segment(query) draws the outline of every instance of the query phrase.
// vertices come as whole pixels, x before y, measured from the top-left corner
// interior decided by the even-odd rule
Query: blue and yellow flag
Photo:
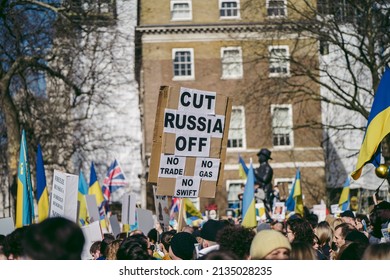
[[[90,182],[88,192],[89,195],[95,195],[97,205],[99,210],[100,220],[100,224],[102,228],[107,228],[107,224],[105,220],[106,216],[105,217],[104,198],[103,193],[97,178],[93,162],[91,163],[90,178]]]
[[[304,214],[304,209],[302,193],[301,184],[301,180],[300,171],[298,168],[294,185],[294,190],[293,197],[295,202],[295,206],[294,211],[296,214],[300,214],[303,218]]]
[[[78,193],[79,211],[78,215],[79,223],[82,226],[87,224],[88,222],[88,218],[87,220],[88,214],[86,200],[85,196],[88,194],[88,186],[82,171],[80,170],[79,176],[78,187]]]
[[[44,165],[42,153],[41,148],[42,147],[38,144],[36,159],[36,173],[37,191],[38,213],[38,222],[40,222],[44,220],[48,217],[49,213],[49,199],[47,187],[46,180]]]
[[[239,174],[240,178],[246,179],[247,177],[248,171],[248,167],[247,167],[245,162],[241,156],[239,156]]]
[[[338,203],[341,210],[344,211],[349,210],[350,206],[350,180],[349,176],[348,176],[344,184],[343,189],[341,193],[340,198]]]
[[[303,216],[304,212],[304,208],[303,203],[301,186],[300,179],[300,171],[298,167],[296,174],[295,180],[286,203],[286,210],[291,212],[292,211]]]
[[[26,225],[29,225],[33,222],[35,214],[34,213],[33,194],[31,178],[30,169],[28,161],[28,153],[25,132],[23,129],[22,133],[22,137],[20,147],[20,154],[18,168],[17,192],[16,207],[16,218],[15,225],[17,229]]]
[[[245,187],[243,195],[242,208],[242,226],[249,228],[252,228],[257,226],[256,214],[255,202],[254,191],[254,183],[255,183],[253,166],[250,162],[250,167],[248,171],[246,184]]]
[[[200,219],[203,219],[203,215],[202,214],[195,206],[189,198],[183,198],[182,201],[184,209],[184,220],[185,220],[187,225],[192,225],[193,222]]]
[[[365,134],[362,145],[359,152],[358,159],[355,171],[353,171],[351,175],[354,180],[357,180],[361,175],[362,169],[367,163],[371,163],[376,167],[380,166],[381,152],[380,144],[386,135],[390,133],[390,70],[387,66],[382,77],[375,95],[372,107],[369,115]]]

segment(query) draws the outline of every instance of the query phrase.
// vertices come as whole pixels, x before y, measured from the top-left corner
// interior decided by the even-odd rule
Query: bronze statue
[[[258,197],[262,197],[265,207],[267,211],[272,211],[273,204],[272,199],[272,186],[273,170],[267,160],[272,160],[271,155],[271,151],[265,148],[263,148],[257,153],[260,166],[254,170],[255,180],[255,184],[259,185],[257,192],[259,193]]]

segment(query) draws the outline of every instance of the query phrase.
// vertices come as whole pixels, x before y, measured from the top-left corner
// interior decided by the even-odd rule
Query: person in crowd
[[[147,237],[143,234],[141,234],[137,233],[139,234],[134,234],[125,239],[120,245],[117,252],[116,258],[119,260],[152,260],[154,259],[148,251],[148,244]]]
[[[93,261],[94,260],[98,259],[101,255],[100,251],[101,243],[103,242],[99,241],[95,241],[95,243],[94,241],[90,248],[90,253],[92,257]]]
[[[390,260],[390,242],[386,243],[382,243],[370,244],[363,253],[362,260]]]
[[[328,222],[324,221],[323,221],[318,224],[318,225],[315,230],[315,233],[318,238],[318,249],[329,261],[330,257],[330,252],[333,239],[333,233],[331,228]]]
[[[169,253],[169,249],[171,241],[171,240],[176,233],[176,230],[172,230],[164,232],[163,232],[160,237],[161,241],[159,245],[160,247],[160,251],[163,252],[164,256],[163,255],[162,260],[170,260]]]
[[[0,235],[0,260],[7,260],[7,258],[5,254],[4,253],[4,245],[5,235],[1,234]]]
[[[241,259],[239,258],[232,252],[219,249],[220,250],[215,250],[206,255],[202,258],[199,260],[237,260]]]
[[[200,258],[212,251],[214,250],[218,250],[219,249],[219,245],[216,240],[217,235],[220,230],[225,227],[226,224],[220,221],[216,220],[207,220],[203,225],[200,232],[200,236],[202,239],[202,248],[198,253],[198,258]]]
[[[351,224],[347,223],[344,223],[340,224],[335,227],[334,236],[334,241],[337,247],[339,248],[343,245],[345,244],[345,239],[348,233],[349,233],[354,230],[354,228]]]
[[[289,240],[281,233],[277,231],[273,230],[262,230],[256,234],[251,244],[250,251],[250,259],[255,260],[284,260],[289,259],[290,254],[291,250],[291,246]]]
[[[238,259],[245,260],[249,258],[250,254],[250,249],[252,241],[255,235],[255,231],[249,228],[246,228],[240,225],[235,225],[233,226],[226,226],[221,230],[219,232],[217,236],[216,240],[219,245],[219,249],[223,251],[231,251],[235,255],[236,255]]]
[[[295,242],[301,241],[302,242],[306,242],[310,244],[312,244],[312,243],[314,239],[314,232],[309,222],[306,220],[302,218],[295,218],[287,220],[286,227],[286,234],[288,239],[290,243]]]
[[[372,230],[370,233],[370,239],[369,237],[370,244],[374,244],[384,242],[390,242],[386,240],[385,241],[382,233],[382,229],[387,229],[390,221],[390,203],[386,201],[382,201],[374,206],[374,207],[370,214],[370,222],[372,226]]]
[[[25,249],[22,243],[25,237],[25,234],[29,226],[23,226],[25,227],[18,228],[13,231],[7,235],[5,237],[3,243],[3,250],[4,254],[8,260],[14,260],[23,259],[25,254]]]
[[[26,258],[36,260],[81,260],[81,256],[84,246],[85,238],[79,225],[63,217],[55,217],[53,218],[49,218],[37,224],[30,225],[25,233],[22,246],[24,247]]]
[[[117,258],[117,252],[120,246],[123,241],[122,239],[115,239],[115,240],[109,243],[107,249],[106,261],[107,260],[116,260]]]
[[[107,248],[110,243],[115,240],[115,238],[112,234],[106,233],[105,233],[102,242],[101,240],[100,253],[100,257],[99,257],[95,260],[105,260],[107,255]]]
[[[284,234],[285,233],[284,230],[284,224],[282,222],[275,220],[271,222],[270,225],[271,225],[271,229],[276,230]]]
[[[196,254],[195,245],[197,242],[196,238],[189,233],[187,232],[177,232],[173,237],[170,244],[169,251],[169,255],[172,260],[192,260],[196,259]]]
[[[369,244],[369,241],[366,235],[356,229],[354,229],[348,233],[345,238],[345,243],[341,246],[336,258],[336,259],[341,260],[360,260],[362,257],[365,250]]]
[[[356,223],[356,227],[359,231],[363,232],[369,239],[369,235],[368,230],[370,226],[369,218],[364,214],[358,214],[360,213],[356,214],[356,218],[355,221]]]
[[[340,214],[340,216],[344,223],[348,223],[352,225],[352,226],[356,228],[356,223],[355,218],[356,220],[355,214],[350,210],[346,210]]]
[[[314,231],[318,225],[318,217],[317,215],[313,213],[309,213],[306,217],[305,219],[308,221],[311,226],[313,230]]]
[[[319,243],[319,239],[316,234],[315,236],[314,234],[314,239],[313,244],[312,246],[315,251],[317,255],[317,259],[320,260],[326,260],[328,259],[324,254],[320,248]]]
[[[296,242],[291,243],[291,248],[290,259],[293,260],[318,260],[318,256],[316,251],[311,244],[307,242],[298,241]]]

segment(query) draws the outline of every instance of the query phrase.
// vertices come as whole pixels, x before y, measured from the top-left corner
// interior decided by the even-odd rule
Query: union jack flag
[[[170,212],[170,219],[173,220],[175,216],[175,213],[179,212],[180,203],[180,199],[176,197],[173,197],[172,200],[172,204]]]
[[[110,200],[111,194],[120,188],[126,186],[127,182],[126,178],[117,160],[115,159],[113,163],[111,164],[103,181],[103,183],[102,190],[105,201],[105,205],[106,211],[110,211],[108,209],[108,205]]]

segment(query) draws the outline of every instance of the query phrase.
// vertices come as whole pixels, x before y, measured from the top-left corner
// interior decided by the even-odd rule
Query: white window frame
[[[239,19],[241,18],[240,13],[240,1],[238,0],[219,0],[219,9],[220,19]],[[221,15],[222,5],[225,2],[233,2],[237,3],[237,15],[231,16],[223,16]]]
[[[221,79],[242,79],[243,77],[243,66],[242,51],[241,47],[225,47],[221,48],[221,62],[222,74]],[[238,51],[238,56],[239,56],[236,61],[232,62],[224,62],[224,57],[225,51]],[[230,65],[228,64],[234,65],[232,64],[237,64],[237,68],[239,73],[235,74],[236,73],[230,74],[226,71],[224,71],[224,65]]]
[[[191,80],[195,80],[195,68],[194,49],[190,48],[176,48],[172,49],[172,68],[173,80],[176,81]],[[182,75],[176,76],[175,75],[175,69],[174,69],[176,53],[178,52],[190,52],[191,60],[191,75],[185,76],[180,76]]]
[[[290,65],[289,58],[290,60],[289,46],[283,45],[279,45],[281,46],[270,46],[268,47],[269,55],[269,77],[283,77],[290,76]],[[273,56],[274,50],[285,50],[287,56],[282,58],[282,59],[275,56]],[[285,71],[287,72],[271,72],[271,67],[274,65],[279,65],[287,70]]]
[[[246,135],[245,116],[245,110],[244,106],[232,106],[232,113],[233,115],[233,110],[241,110],[241,120],[242,142],[242,147],[228,147],[226,148],[230,151],[238,150],[242,150],[246,149]],[[229,136],[231,127],[230,125],[228,136],[228,142],[227,146],[229,143]],[[232,125],[232,118],[230,124],[231,123]],[[230,116],[232,117],[232,115]]]
[[[293,124],[293,120],[292,105],[290,104],[272,104],[271,106],[271,110],[272,130],[272,139],[273,147],[280,150],[287,149],[291,149],[294,145],[294,141]],[[289,135],[290,144],[288,145],[275,145],[274,142],[274,131],[273,118],[275,109],[279,109],[279,108],[283,109],[286,108],[288,109],[288,113],[289,123],[285,125],[287,126],[285,127],[290,128]]]
[[[190,0],[171,0],[170,5],[171,17],[171,21],[191,21],[192,19],[192,1]],[[188,4],[189,9],[189,13],[188,17],[175,17],[174,19],[174,5],[176,4]]]
[[[280,0],[266,0],[266,5],[267,17],[270,18],[286,18],[287,16],[287,0],[283,0],[284,4],[283,8],[284,12],[284,15],[269,15],[268,13],[270,1],[271,2],[275,1],[274,2],[278,1],[279,2],[283,2]]]

